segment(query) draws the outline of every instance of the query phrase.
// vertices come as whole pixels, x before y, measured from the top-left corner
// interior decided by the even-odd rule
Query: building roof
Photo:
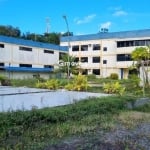
[[[66,51],[66,52],[68,51],[68,47],[66,46],[61,46],[53,44],[38,42],[30,40],[26,40],[17,38],[11,37],[0,35],[0,42],[9,43],[14,44],[27,46],[34,47],[42,48],[46,49],[50,49],[62,51]]]
[[[145,29],[141,30],[137,30],[129,31],[113,32],[101,33],[101,32],[96,34],[82,35],[72,36],[66,37],[68,36],[64,37],[61,37],[60,41],[62,42],[75,41],[81,41],[90,40],[105,39],[114,39],[118,38],[116,39],[132,38],[148,37],[150,37],[150,29]]]

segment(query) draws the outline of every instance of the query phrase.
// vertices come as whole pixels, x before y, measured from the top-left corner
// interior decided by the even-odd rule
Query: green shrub
[[[115,83],[112,82],[110,83],[104,83],[103,88],[103,89],[105,93],[114,94],[123,95],[123,94],[125,91],[125,87],[124,87],[118,82],[113,82]]]
[[[75,76],[72,82],[72,83],[67,84],[65,87],[65,88],[69,90],[82,91],[87,90],[88,85],[87,78],[86,77],[82,75],[77,75],[79,76]]]
[[[96,75],[94,74],[89,74],[91,75],[86,75],[87,79],[89,80],[96,79]]]
[[[119,78],[117,73],[111,73],[110,78],[110,79],[117,80],[119,79],[117,78]]]
[[[6,78],[5,76],[1,75],[0,76],[0,81],[7,79]]]
[[[66,89],[70,91],[74,89],[73,85],[74,87],[74,85],[70,83],[66,85],[65,88]]]
[[[140,79],[137,75],[133,74],[131,76],[130,74],[128,78],[130,79],[128,80],[132,80],[131,81],[134,85],[134,87],[139,87],[140,83]]]
[[[10,86],[11,84],[10,78],[9,80],[7,77],[0,75],[0,82],[2,86]]]
[[[41,88],[54,90],[58,89],[59,85],[58,80],[54,79],[50,79],[52,80],[48,80],[45,82],[38,82],[36,85],[37,88]]]
[[[35,78],[28,78],[26,79],[11,79],[11,82],[13,86],[19,87],[23,86],[30,87],[34,88],[32,87],[36,87],[36,83],[39,81]]]

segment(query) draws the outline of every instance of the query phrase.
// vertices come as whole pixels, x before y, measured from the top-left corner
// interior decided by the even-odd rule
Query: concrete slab
[[[75,102],[76,101],[82,100],[89,97],[95,97],[108,96],[108,94],[94,93],[84,92],[70,91],[62,90],[52,91],[41,89],[37,89],[21,87],[22,88],[6,87],[0,87],[0,112],[12,111],[23,110],[30,110],[34,108],[38,108],[38,109],[46,107],[52,107],[70,104]]]
[[[18,87],[4,86],[0,86],[0,96],[7,95],[19,94],[30,93],[35,93],[44,92],[48,92],[51,90],[43,89],[32,88],[24,87]]]

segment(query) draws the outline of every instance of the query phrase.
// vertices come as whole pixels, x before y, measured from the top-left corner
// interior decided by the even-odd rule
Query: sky
[[[67,32],[67,26],[63,16],[66,15],[69,29],[70,32],[73,32],[74,35],[93,34],[100,32],[102,28],[107,28],[111,32],[126,31],[133,30],[146,29],[150,29],[150,0],[0,0],[0,25],[10,25],[14,27],[18,27],[22,33],[30,32],[31,33],[42,34],[46,32],[53,32],[62,33]]]

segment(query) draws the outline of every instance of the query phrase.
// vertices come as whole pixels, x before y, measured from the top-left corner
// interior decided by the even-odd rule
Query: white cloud
[[[118,10],[112,14],[114,15],[112,16],[118,16],[116,17],[122,16],[126,16],[128,13],[122,10]]]
[[[103,22],[100,26],[100,29],[104,28],[109,29],[112,23],[109,21],[104,23]]]
[[[77,19],[77,18],[73,20],[76,22],[76,24],[80,25],[78,24],[83,24],[91,22],[96,16],[96,14],[92,14],[87,16],[86,16],[82,19]]]

